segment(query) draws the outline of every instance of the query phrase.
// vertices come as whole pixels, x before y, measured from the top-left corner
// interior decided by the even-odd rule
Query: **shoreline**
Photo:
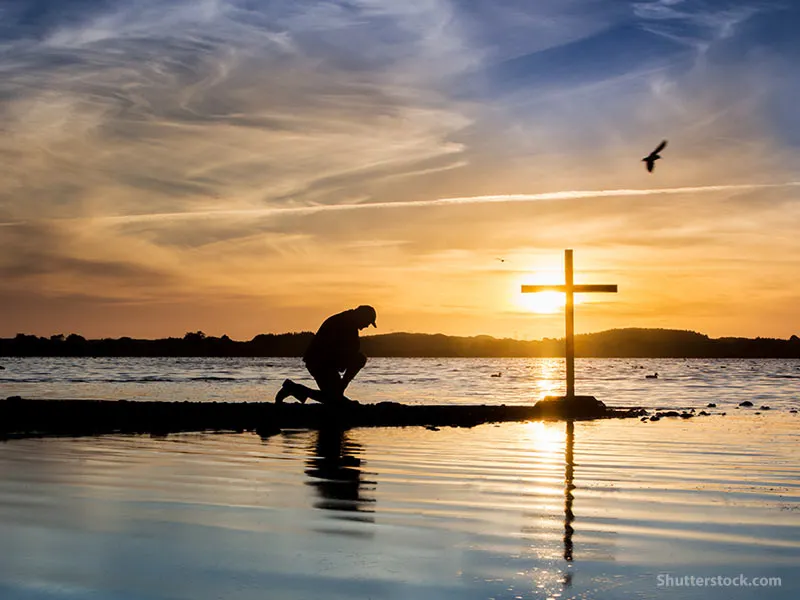
[[[487,423],[553,420],[573,421],[580,420],[638,418],[648,413],[642,408],[621,408],[609,407],[590,396],[550,397],[530,405],[408,405],[392,402],[365,404],[334,408],[321,404],[288,403],[277,405],[271,402],[189,402],[106,400],[54,400],[26,399],[16,396],[0,401],[0,440],[36,437],[86,436],[125,433],[161,436],[181,432],[237,432],[252,431],[263,436],[273,435],[283,429],[307,429],[375,427],[470,427]]]

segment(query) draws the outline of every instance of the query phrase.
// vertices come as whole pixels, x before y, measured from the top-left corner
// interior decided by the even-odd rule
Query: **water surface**
[[[231,401],[271,401],[285,377],[315,386],[299,358],[5,358],[6,371],[0,371],[0,397],[15,395],[34,398]],[[780,408],[800,407],[800,359],[762,359],[576,359],[576,386],[578,393],[592,394],[615,406],[665,406],[704,405],[710,402],[731,405],[747,400]],[[372,358],[348,390],[349,396],[362,402],[397,401],[407,403],[473,404],[532,403],[549,394],[564,394],[564,359],[508,359]],[[645,379],[656,372],[658,379]]]
[[[800,360],[577,360],[579,393],[592,393],[612,405],[716,407],[711,416],[643,423],[637,420],[578,423],[516,423],[434,431],[420,428],[290,431],[263,440],[254,434],[183,434],[166,437],[118,436],[13,440],[0,444],[0,599],[174,600],[296,598],[514,599],[519,598],[797,598],[800,594],[800,419],[789,410],[800,406]],[[70,398],[251,401],[269,399],[285,376],[307,381],[298,359],[5,359],[0,395]],[[353,386],[351,395],[366,403],[385,400],[463,404],[529,403],[563,389],[562,361],[535,359],[373,359]],[[779,578],[781,585],[766,588],[722,587],[664,587],[668,575],[674,583],[688,577]],[[735,408],[743,399],[755,402],[754,409]]]
[[[42,598],[166,599],[345,598],[795,598],[800,591],[800,476],[796,415],[769,414],[759,418],[750,413],[685,421],[610,421],[586,423],[527,423],[432,431],[421,428],[310,432],[291,431],[263,440],[252,434],[182,434],[160,439],[138,436],[16,440],[0,445],[0,597],[5,599]],[[659,588],[658,576],[780,577],[782,586],[758,591],[739,588]]]

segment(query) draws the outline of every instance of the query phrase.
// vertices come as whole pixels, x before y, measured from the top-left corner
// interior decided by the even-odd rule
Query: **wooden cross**
[[[566,397],[571,398],[575,397],[574,382],[574,293],[601,292],[617,293],[617,285],[575,285],[573,281],[573,253],[572,249],[565,249],[565,285],[522,285],[521,293],[532,293],[550,291],[566,293],[565,317],[566,323],[566,368],[567,386]]]

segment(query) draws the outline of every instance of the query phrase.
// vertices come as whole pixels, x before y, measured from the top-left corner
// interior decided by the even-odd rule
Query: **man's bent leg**
[[[327,404],[339,404],[346,400],[343,395],[345,387],[342,379],[335,367],[318,367],[316,368],[309,368],[309,372],[318,384],[319,390],[310,390],[309,397],[319,402]]]
[[[275,404],[282,404],[285,399],[289,397],[293,397],[304,403],[310,398],[321,403],[335,403],[344,399],[345,401],[349,400],[343,396],[341,392],[335,390],[341,390],[341,384],[332,386],[324,385],[321,391],[287,379],[280,390],[276,393],[275,400]],[[336,376],[339,377],[337,372]]]
[[[291,396],[297,398],[301,403],[305,403],[307,398],[311,397],[311,392],[317,391],[300,384],[296,383],[289,379],[286,379],[283,383],[281,389],[276,393],[275,400],[276,404],[280,404],[287,398]]]

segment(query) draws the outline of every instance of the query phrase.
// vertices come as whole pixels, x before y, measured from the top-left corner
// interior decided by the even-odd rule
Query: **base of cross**
[[[600,418],[609,414],[609,410],[603,402],[592,396],[576,395],[570,396],[548,396],[536,403],[535,408],[539,409],[541,416],[545,418],[558,419],[587,419]]]

